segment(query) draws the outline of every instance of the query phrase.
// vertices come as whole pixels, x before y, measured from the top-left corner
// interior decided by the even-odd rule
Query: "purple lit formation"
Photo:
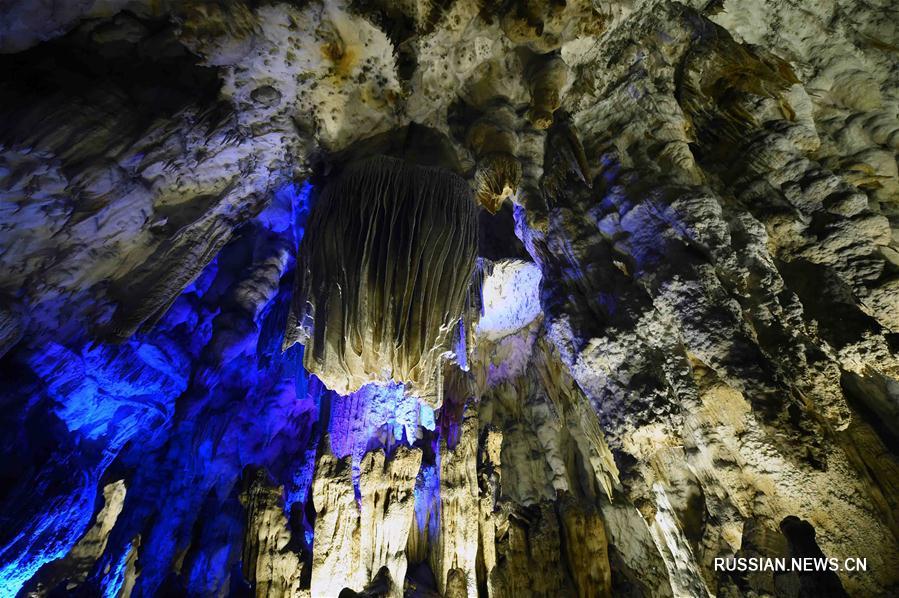
[[[9,521],[24,522],[10,537],[11,526],[5,526],[0,558],[0,596],[14,596],[45,565],[66,556],[88,528],[102,502],[97,489],[126,475],[128,481],[127,497],[101,557],[87,577],[106,596],[118,595],[135,536],[140,535],[141,569],[134,595],[152,595],[171,582],[170,563],[186,546],[180,581],[196,596],[217,591],[240,558],[243,517],[238,495],[242,473],[247,466],[264,467],[285,490],[285,512],[311,547],[313,523],[306,508],[317,446],[326,427],[335,456],[352,455],[357,496],[359,460],[368,449],[426,442],[421,434],[435,431],[435,412],[405,393],[401,384],[369,385],[343,398],[328,390],[302,369],[302,345],[281,351],[296,252],[314,190],[307,184],[280,189],[271,205],[243,228],[192,284],[188,286],[154,328],[121,344],[93,343],[85,336],[64,341],[34,338],[20,344],[6,359],[14,382],[1,389],[5,418],[14,420],[21,437],[4,439],[6,476],[32,476],[42,500],[7,492],[3,497],[3,514]],[[247,282],[274,262],[279,280],[270,298],[256,314],[245,310],[240,300]],[[436,511],[437,471],[433,463],[423,465],[416,491],[416,514],[422,520]],[[199,534],[204,541],[191,543],[189,538]]]

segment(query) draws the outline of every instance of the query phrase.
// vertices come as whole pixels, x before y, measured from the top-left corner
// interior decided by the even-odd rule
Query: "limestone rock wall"
[[[282,2],[10,1],[0,7],[0,506],[0,595],[211,596],[892,596],[899,592],[899,72],[899,9],[891,3],[854,0],[599,1],[469,0]],[[732,556],[866,558],[867,571],[733,572],[715,570],[715,560]]]

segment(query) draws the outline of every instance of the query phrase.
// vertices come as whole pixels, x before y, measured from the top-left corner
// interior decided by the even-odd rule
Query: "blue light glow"
[[[127,565],[132,549],[132,544],[128,542],[128,545],[122,550],[121,555],[115,565],[103,579],[101,583],[104,598],[118,598],[124,582]]]
[[[459,319],[456,335],[457,334],[455,349],[456,362],[462,371],[469,371],[467,344],[466,341],[466,330],[464,318]]]
[[[89,524],[96,492],[96,480],[86,474],[70,479],[69,492],[56,496],[51,504],[43,505],[45,512],[30,517],[18,534],[0,550],[0,561],[3,565],[0,569],[0,596],[15,596],[26,582],[34,575],[43,564],[65,556]],[[53,480],[39,480],[38,483],[49,484]]]
[[[414,511],[418,530],[426,530],[431,538],[435,538],[439,531],[440,505],[440,484],[439,467],[434,464],[427,464],[423,463],[416,479],[414,490]]]
[[[144,426],[143,420],[149,419],[157,425],[163,424],[171,415],[174,399],[186,389],[189,361],[183,353],[173,346],[167,348],[168,354],[153,344],[133,341],[121,346],[82,346],[74,351],[53,342],[47,344],[43,353],[32,355],[28,362],[36,373],[47,382],[49,395],[59,403],[56,412],[73,433],[77,432],[92,440],[111,435],[115,439],[107,449],[114,451]]]
[[[421,437],[422,428],[432,430],[436,427],[433,409],[419,402],[417,398],[407,393],[404,385],[394,382],[369,384],[346,396],[332,395],[328,429],[333,455],[342,458],[352,454],[353,480],[358,489],[359,469],[362,458],[367,452],[381,448],[389,453],[400,443],[410,446]]]
[[[87,579],[106,596],[119,596],[130,558],[139,559],[134,596],[156,595],[179,558],[181,591],[190,595],[219,595],[238,562],[245,515],[238,499],[245,469],[263,467],[284,490],[284,507],[295,538],[311,547],[314,525],[306,513],[320,435],[327,431],[335,456],[352,456],[355,487],[362,457],[367,451],[433,441],[427,430],[439,433],[435,411],[412,397],[400,383],[371,384],[344,398],[328,390],[302,369],[302,346],[281,350],[293,283],[296,250],[303,235],[314,195],[311,185],[288,185],[276,192],[269,207],[247,224],[175,301],[153,330],[118,345],[90,343],[86,332],[79,338],[46,338],[15,350],[14,360],[33,380],[19,389],[0,390],[0,395],[22,403],[24,414],[38,422],[27,430],[53,427],[48,462],[30,478],[32,489],[3,503],[4,514],[22,525],[0,550],[0,597],[18,594],[43,565],[66,555],[89,527],[94,516],[97,489],[108,470],[124,473],[128,494],[103,553]],[[439,522],[439,466],[423,465],[415,487],[415,515],[422,528]],[[248,309],[241,301],[241,284],[247,284],[256,270],[277,263],[277,278],[271,277],[260,302]],[[460,324],[459,363],[466,363],[465,328]],[[326,407],[329,418],[318,422]]]

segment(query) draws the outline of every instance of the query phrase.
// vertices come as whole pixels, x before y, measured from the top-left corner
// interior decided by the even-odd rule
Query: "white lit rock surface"
[[[7,0],[0,13],[0,596],[516,597],[899,596],[899,8],[891,1],[683,0],[216,1],[82,0],[70,2]],[[866,570],[722,572],[714,563],[732,557],[866,559]]]

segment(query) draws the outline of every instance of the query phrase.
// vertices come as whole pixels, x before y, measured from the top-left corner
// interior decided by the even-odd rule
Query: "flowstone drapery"
[[[899,9],[889,2],[754,0],[291,2],[128,0],[49,2],[8,0],[0,12],[0,596],[746,596],[899,595],[899,90]],[[837,571],[742,571],[715,566],[722,559],[835,558]],[[865,559],[866,570],[844,568],[847,559]]]

